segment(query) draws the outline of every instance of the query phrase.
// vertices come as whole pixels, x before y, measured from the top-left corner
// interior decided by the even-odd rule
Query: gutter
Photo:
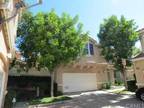
[[[136,58],[131,60],[135,62],[136,61],[144,60],[144,57],[139,57],[141,58]]]

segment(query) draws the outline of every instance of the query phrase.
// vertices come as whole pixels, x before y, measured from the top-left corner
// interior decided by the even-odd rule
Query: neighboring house
[[[140,54],[133,58],[134,70],[136,76],[137,84],[138,88],[144,87],[144,29],[140,29],[142,30],[139,30],[139,34],[140,34],[139,38],[141,43],[142,51]]]
[[[88,43],[87,44],[85,49],[87,54],[88,55],[86,55],[82,57],[78,57],[78,58],[74,63],[70,63],[66,65],[61,65],[57,70],[55,77],[55,82],[56,82],[58,87],[58,91],[60,91],[64,93],[73,92],[85,91],[101,89],[102,88],[104,84],[109,82],[114,83],[114,75],[112,66],[108,64],[102,56],[101,57],[99,45],[97,43],[94,39],[90,38]],[[40,72],[33,68],[34,69],[29,70],[28,74],[27,72],[25,72],[17,73],[16,70],[12,69],[10,72],[11,81],[9,82],[12,82],[12,79],[20,79],[24,77],[25,77],[26,80],[26,77],[37,78],[38,81],[39,77],[41,80],[43,77],[43,80],[50,77],[50,75],[48,71],[47,70],[43,70],[43,72]],[[37,91],[37,87],[35,87],[36,92],[35,93],[39,92]],[[30,83],[29,85],[31,85]]]
[[[38,3],[35,4],[28,7],[27,7],[23,1],[24,0],[0,0],[0,108],[3,108],[4,99],[6,94],[7,94],[7,82],[8,78],[9,64],[11,60],[15,57],[15,41],[17,34],[17,29],[18,21],[20,17],[21,12],[25,9],[27,9],[40,4],[42,3],[42,0],[38,0]]]
[[[19,2],[21,0],[0,0],[0,108],[4,108],[3,107],[4,98],[7,92],[7,82],[9,66],[9,61],[13,56],[14,58],[15,47],[14,49],[15,44],[15,40],[16,36],[17,27],[19,15],[17,14],[15,4]]]

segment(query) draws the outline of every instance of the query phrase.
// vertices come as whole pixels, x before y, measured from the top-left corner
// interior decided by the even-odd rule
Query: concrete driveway
[[[36,107],[39,108],[144,108],[144,103],[140,101],[135,98],[135,95],[131,94],[127,95],[123,95],[110,93],[106,91],[95,91],[96,92],[79,93],[81,94],[69,95],[74,98],[71,100],[56,104],[57,105],[46,106]]]

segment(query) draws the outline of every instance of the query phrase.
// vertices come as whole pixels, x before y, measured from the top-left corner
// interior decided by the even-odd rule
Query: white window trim
[[[88,51],[88,54],[85,56],[89,57],[94,56],[90,54],[90,43],[93,45],[93,49],[94,51],[94,47],[93,43],[90,42],[88,42],[87,45],[88,49],[87,47]]]
[[[91,42],[88,42],[87,45],[88,54],[85,55],[88,57],[90,57],[91,56],[90,51],[89,45],[90,47],[89,43]]]

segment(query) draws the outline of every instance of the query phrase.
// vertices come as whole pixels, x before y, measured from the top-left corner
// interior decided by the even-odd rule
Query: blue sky
[[[31,11],[35,13],[43,11],[44,12],[49,12],[53,7],[57,13],[57,14],[61,15],[61,13],[65,12],[71,15],[72,16],[79,15],[79,21],[83,23],[84,25],[84,31],[89,31],[91,37],[92,37],[97,40],[97,34],[99,30],[99,26],[103,19],[108,17],[112,15],[115,15],[119,17],[122,15],[123,15],[128,19],[134,19],[136,23],[139,27],[140,28],[144,27],[144,0],[43,0],[43,4],[32,8]],[[138,47],[140,47],[140,43],[139,42],[135,45]],[[31,3],[35,1],[37,0],[31,0]]]

